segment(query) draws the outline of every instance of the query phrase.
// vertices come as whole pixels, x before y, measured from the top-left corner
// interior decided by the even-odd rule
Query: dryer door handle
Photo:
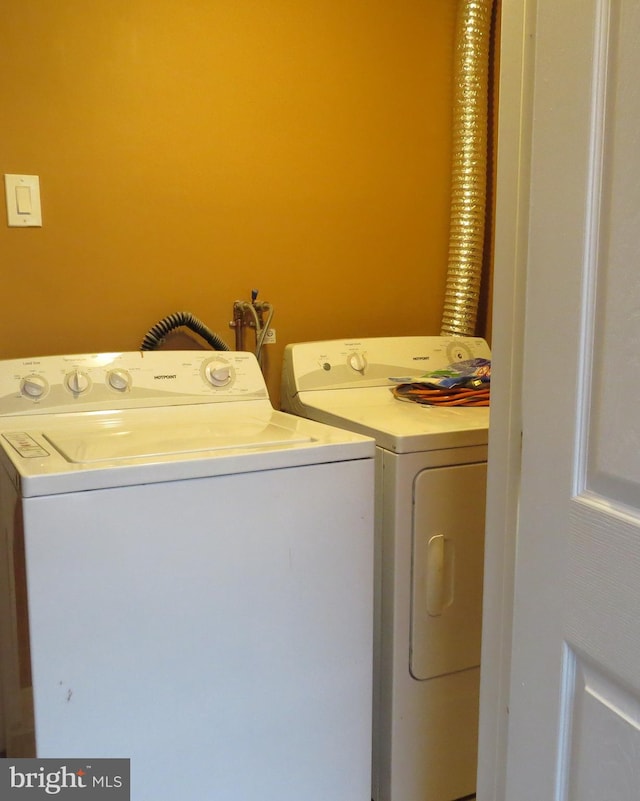
[[[440,616],[454,601],[454,572],[455,550],[453,541],[440,534],[430,537],[427,548],[426,597],[427,613],[431,616]]]

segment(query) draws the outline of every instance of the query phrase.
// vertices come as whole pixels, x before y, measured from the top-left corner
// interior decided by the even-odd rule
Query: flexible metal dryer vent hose
[[[230,350],[223,340],[190,312],[176,312],[162,319],[149,330],[143,340],[139,350],[155,350],[167,334],[177,328],[184,326],[200,336],[215,350],[222,351]]]
[[[441,335],[474,335],[479,303],[485,232],[488,122],[488,74],[493,0],[459,0],[456,25],[455,46],[452,176],[450,230],[448,266]]]

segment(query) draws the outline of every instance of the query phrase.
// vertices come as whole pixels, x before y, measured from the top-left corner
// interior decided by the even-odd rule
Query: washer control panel
[[[70,355],[0,361],[0,416],[44,412],[51,413],[77,410],[80,405],[83,411],[144,406],[172,405],[199,402],[227,402],[268,397],[265,381],[255,356],[247,352],[223,351],[138,351],[132,352]]]

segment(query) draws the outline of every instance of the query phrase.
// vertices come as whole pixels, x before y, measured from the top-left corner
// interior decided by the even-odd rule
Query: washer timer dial
[[[233,382],[235,375],[233,368],[229,363],[221,359],[212,359],[205,364],[203,372],[204,378],[212,387],[223,387],[230,386]]]

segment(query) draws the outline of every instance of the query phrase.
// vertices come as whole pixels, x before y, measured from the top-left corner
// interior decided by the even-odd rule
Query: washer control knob
[[[131,376],[125,369],[113,369],[107,375],[107,383],[111,388],[120,392],[124,392],[131,388]]]
[[[76,369],[66,375],[65,380],[65,384],[68,390],[69,390],[75,395],[79,395],[84,393],[90,388],[90,380],[87,374],[77,369]]]
[[[365,355],[360,352],[354,352],[349,355],[347,361],[348,365],[355,371],[363,373],[367,365],[367,361]]]
[[[28,375],[21,382],[20,391],[23,396],[36,400],[44,396],[48,388],[47,381],[42,376],[36,375]]]
[[[233,375],[231,366],[225,362],[215,360],[208,363],[205,367],[204,374],[207,381],[212,385],[216,387],[221,387],[229,385],[231,383]]]

